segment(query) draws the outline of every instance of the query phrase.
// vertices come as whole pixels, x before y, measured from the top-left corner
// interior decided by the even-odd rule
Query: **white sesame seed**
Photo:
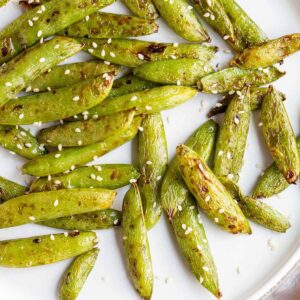
[[[24,113],[22,113],[19,115],[19,119],[23,119],[24,117]]]
[[[148,161],[150,160],[146,161],[147,166],[148,165],[152,165],[152,161]]]
[[[59,153],[55,154],[55,158],[59,158],[61,155],[62,154]]]
[[[219,218],[215,217],[217,218],[214,218],[214,220],[217,224],[219,222]]]
[[[85,19],[87,21],[89,21],[90,17],[91,16],[86,16]]]
[[[191,233],[192,232],[192,228],[190,227],[188,227],[185,232],[185,235],[187,235]]]
[[[179,211],[182,211],[182,207],[183,206],[179,205],[177,207]]]
[[[206,12],[203,16],[206,18],[210,17],[210,13],[208,12]]]
[[[33,22],[30,20],[28,20],[29,27],[30,25],[32,27],[33,26]]]
[[[138,55],[137,55],[140,60],[144,60],[144,55],[142,53],[138,53]]]
[[[227,157],[228,159],[232,159],[232,153],[231,152],[227,152]]]
[[[210,198],[210,196],[208,194],[205,198],[205,202],[209,202]]]
[[[176,59],[178,58],[174,55],[170,55],[170,56],[172,59]]]
[[[207,244],[207,239],[203,238],[202,240],[204,244]]]
[[[30,86],[28,86],[25,91],[28,92],[30,92],[32,89],[32,87]]]
[[[18,149],[22,150],[24,148],[19,144],[16,145]]]
[[[112,64],[108,61],[104,61],[104,64],[108,65]]]
[[[56,180],[53,182],[57,185],[60,185],[61,183],[61,181],[60,180]]]
[[[79,128],[75,128],[75,132],[78,133],[82,132],[81,131],[81,129]]]
[[[74,96],[72,100],[75,101],[75,102],[80,100],[80,97],[78,96]]]
[[[49,173],[48,178],[47,176],[48,181],[51,181],[51,175]]]
[[[117,219],[115,220],[114,220],[113,224],[116,225],[118,224],[119,220]]]
[[[35,219],[35,217],[33,216],[29,216],[29,219],[32,221],[36,220]]]
[[[21,136],[25,137],[26,136],[26,132],[25,131],[21,131],[20,134]]]
[[[56,199],[54,202],[54,206],[57,207],[59,202],[60,201]]]
[[[25,147],[27,148],[31,148],[32,146],[32,144],[30,143],[25,143]]]
[[[68,232],[64,232],[64,236],[67,237],[68,237]]]
[[[190,5],[188,5],[188,10],[192,10],[194,8]]]
[[[39,88],[35,88],[34,87],[33,92],[38,93],[40,91]]]
[[[53,240],[51,241],[55,240],[55,237],[52,233],[50,236],[50,240]]]
[[[146,108],[145,109],[148,111],[152,110],[152,107],[148,105],[144,107]]]
[[[178,47],[179,44],[177,43],[173,43],[174,48],[175,47]]]
[[[58,144],[58,150],[61,151],[62,151],[62,144]]]
[[[153,204],[153,208],[155,208],[157,206],[157,202],[154,202]]]
[[[60,45],[58,44],[57,43],[54,47],[54,49],[59,49]]]
[[[97,176],[96,179],[98,182],[102,181],[104,179],[100,176]]]
[[[12,83],[11,82],[7,82],[6,81],[5,86],[10,87],[12,86]]]
[[[156,179],[157,181],[161,180],[162,176],[160,175],[159,176],[158,175]]]
[[[109,45],[112,41],[112,39],[110,37],[107,42]]]
[[[203,266],[203,270],[207,272],[209,271],[209,268],[207,266]]]
[[[83,142],[80,140],[79,139],[77,143],[80,147],[81,146]]]
[[[116,57],[115,53],[111,52],[110,53],[111,58],[112,57]]]
[[[228,94],[231,95],[235,94],[235,91],[233,90],[231,91],[229,91]]]
[[[198,165],[198,166],[201,172],[205,171],[204,170],[203,166],[200,162]]]
[[[43,33],[40,29],[37,34],[38,37],[41,37]]]
[[[91,174],[90,177],[91,179],[96,180],[96,175],[95,174]]]
[[[210,18],[211,20],[215,20],[215,16],[212,14],[211,13]]]
[[[43,63],[44,62],[47,60],[43,57],[41,58],[40,58],[39,62]]]
[[[89,54],[90,53],[93,53],[94,51],[94,49],[90,49],[92,48],[88,49]]]
[[[223,38],[225,40],[227,40],[231,37],[229,35],[225,35]]]
[[[47,8],[43,5],[41,5],[42,12],[43,11],[47,10],[45,9]]]
[[[258,126],[261,127],[262,127],[263,123],[261,122],[259,122]]]
[[[179,80],[178,79],[176,83],[179,87],[181,85],[181,81]]]
[[[238,125],[240,121],[239,120],[237,117],[234,117],[234,123]]]
[[[93,49],[94,47],[96,49],[98,46],[99,45],[95,42],[92,42]]]
[[[182,224],[181,226],[183,230],[186,230],[187,228],[186,224]]]
[[[9,154],[16,155],[16,153],[12,151],[8,151],[11,153]]]
[[[218,102],[215,104],[215,107],[222,107],[223,106],[222,103]]]
[[[200,277],[200,283],[201,285],[204,281],[203,277],[201,275]]]
[[[133,101],[135,101],[139,98],[136,96],[132,96],[130,100]]]
[[[137,181],[137,180],[133,178],[129,180],[130,183],[133,184],[131,183],[136,183]]]
[[[71,73],[72,72],[68,69],[66,70],[65,70],[64,74],[67,75]]]

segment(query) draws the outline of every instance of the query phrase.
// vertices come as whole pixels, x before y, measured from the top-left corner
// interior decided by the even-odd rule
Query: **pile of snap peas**
[[[98,12],[115,0],[21,0],[24,13],[0,32],[0,145],[14,155],[18,155],[28,160],[22,168],[22,173],[34,176],[31,184],[25,187],[0,176],[0,229],[31,223],[67,230],[63,233],[20,239],[0,241],[0,266],[22,268],[48,264],[71,258],[75,258],[63,275],[60,283],[59,296],[61,300],[76,299],[94,266],[99,253],[97,237],[93,231],[121,225],[124,253],[129,276],[141,299],[150,300],[154,282],[151,256],[147,232],[155,226],[164,211],[168,219],[179,247],[192,272],[202,285],[217,298],[221,297],[217,270],[200,216],[199,209],[221,229],[233,234],[252,232],[249,219],[271,230],[284,233],[291,227],[288,219],[278,211],[258,199],[269,197],[282,191],[298,180],[300,169],[300,138],[296,138],[284,105],[285,95],[269,84],[286,74],[276,67],[284,58],[300,49],[300,33],[295,33],[271,40],[234,0],[178,0],[174,1],[148,0],[122,0],[134,15],[122,15]],[[226,113],[220,125],[211,119],[202,124],[183,145],[178,145],[174,159],[169,163],[167,142],[161,111],[180,105],[195,96],[199,91],[208,94],[222,94],[222,98],[208,114],[209,118],[220,113]],[[245,195],[238,184],[246,146],[251,114],[254,110],[261,110],[261,131],[274,161],[258,181],[252,195]],[[216,72],[210,63],[219,49],[209,43],[211,39],[199,18],[205,20],[236,53],[228,67]],[[137,164],[87,164],[130,141],[137,137]],[[180,37],[192,43],[160,43],[128,38],[152,34],[159,31],[156,20],[160,15]],[[86,62],[58,65],[63,61],[81,51],[89,53],[94,59]],[[111,208],[116,196],[116,189],[131,185],[123,200],[122,212]],[[21,126],[34,124],[38,126],[55,121],[35,135]],[[9,1],[0,0],[0,7]]]

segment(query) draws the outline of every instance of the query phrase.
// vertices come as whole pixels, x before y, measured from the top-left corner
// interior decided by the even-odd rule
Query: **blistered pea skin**
[[[24,195],[28,188],[19,184],[9,180],[5,178],[0,176],[0,204],[8,200],[19,196]]]

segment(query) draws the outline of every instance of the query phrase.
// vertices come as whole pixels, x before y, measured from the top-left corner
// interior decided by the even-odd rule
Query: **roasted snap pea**
[[[32,159],[46,153],[45,148],[39,144],[35,137],[29,131],[22,128],[18,126],[10,126],[0,125],[0,145],[13,153],[21,156],[28,159]]]
[[[214,94],[240,90],[247,84],[255,87],[263,85],[274,81],[280,78],[285,75],[285,73],[273,67],[264,69],[243,69],[236,67],[230,67],[217,72],[213,73],[201,78],[198,82],[197,85],[200,91],[206,93],[212,93]]]
[[[59,234],[55,234],[19,239],[0,241],[0,265],[5,267],[22,268],[31,267],[53,263],[74,257],[93,249],[96,244],[97,238],[95,232],[70,232],[72,233]]]
[[[50,227],[61,229],[70,230],[84,230],[82,231],[93,230],[107,229],[121,224],[122,215],[120,211],[112,209],[105,209],[89,213],[81,214],[44,221],[38,224],[43,225]]]
[[[98,189],[91,189],[72,189],[56,191],[51,191],[38,193],[34,193],[17,197],[4,202],[0,207],[0,228],[3,228],[17,226],[29,223],[33,223],[41,221],[54,219],[62,217],[85,213],[107,208],[112,205],[116,192],[110,190]]]
[[[91,161],[96,158],[103,155],[112,150],[133,139],[137,133],[139,127],[141,122],[141,118],[135,118],[135,119],[131,127],[125,130],[117,135],[114,135],[101,142],[96,143],[85,146],[73,148],[68,149],[54,152],[32,160],[26,163],[23,167],[23,171],[24,173],[36,176],[45,176],[52,175],[64,172],[79,165],[82,165],[86,163]]]
[[[143,207],[145,222],[147,229],[151,229],[158,221],[162,212],[161,199],[161,185],[162,179],[166,171],[168,162],[168,154],[167,143],[165,134],[163,121],[161,115],[158,113],[147,115],[143,120],[141,126],[142,131],[139,132],[138,149],[138,164],[141,175],[138,182],[138,186],[140,191]]]
[[[182,203],[188,198],[189,192],[187,187],[183,180],[178,167],[178,163],[176,159],[173,159],[169,166],[167,171],[163,179],[161,193],[162,205],[168,216],[170,220],[176,215],[177,211],[181,209]],[[217,124],[213,120],[209,120],[201,125],[193,135],[187,140],[186,145],[192,149],[196,152],[207,162],[213,150],[214,144],[216,139],[218,128]]]
[[[94,267],[96,261],[99,254],[99,249],[96,248],[82,254],[74,259],[70,266],[66,270],[61,281],[59,291],[59,296],[60,300],[76,300],[90,273]]]
[[[0,124],[12,125],[25,124],[32,124],[36,122],[41,123],[45,123],[66,118],[82,112],[98,104],[106,98],[112,88],[113,77],[109,76],[104,79],[100,77],[85,80],[70,86],[64,87],[57,90],[21,97],[10,101],[0,107]]]
[[[42,44],[38,44],[31,48],[23,52],[11,60],[7,64],[0,66],[0,106],[8,101],[15,96],[16,93],[27,87],[29,83],[37,78],[47,70],[69,57],[80,51],[82,47],[80,43],[70,38],[64,37],[56,37]]]
[[[217,47],[198,44],[176,44],[151,42],[132,39],[113,39],[108,43],[108,39],[90,39],[78,38],[77,40],[84,44],[84,50],[88,51],[91,54],[103,60],[129,67],[136,67],[146,62],[178,58],[191,58],[205,60],[210,60],[215,54],[217,50]]]
[[[19,196],[24,195],[27,190],[27,187],[26,187],[0,176],[0,204],[8,200]]]
[[[177,59],[175,60],[168,60],[156,61],[143,64],[135,68],[133,71],[135,75],[144,79],[163,84],[175,84],[187,86],[191,86],[196,85],[197,81],[204,76],[214,71],[213,67],[207,62],[196,59]]]
[[[278,168],[289,184],[294,183],[298,180],[300,169],[300,164],[295,135],[285,108],[284,104],[281,100],[281,98],[276,90],[271,85],[262,103],[261,116],[262,130],[265,141]]]
[[[123,2],[129,9],[133,14],[141,18],[148,19],[157,19],[159,16],[155,7],[151,0],[123,0]]]
[[[231,101],[227,109],[221,126],[218,135],[215,154],[213,171],[217,177],[225,177],[237,183],[239,179],[239,174],[243,164],[244,155],[250,123],[250,117],[251,113],[250,106],[250,87],[246,87],[235,96]]]
[[[208,217],[212,221],[223,229],[231,233],[247,233],[251,234],[251,229],[249,224],[238,205],[227,191],[226,189],[208,167],[203,159],[195,152],[183,144],[177,147],[177,155],[180,171],[185,182],[191,193],[193,194],[201,208]]]
[[[127,268],[131,279],[135,288],[143,300],[150,300],[151,298],[153,287],[153,279],[152,262],[148,240],[147,234],[147,230],[144,218],[142,203],[140,194],[137,186],[135,183],[126,194],[123,201],[122,229],[123,231],[123,244]]]

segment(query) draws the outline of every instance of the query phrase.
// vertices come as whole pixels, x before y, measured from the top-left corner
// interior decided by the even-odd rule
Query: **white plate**
[[[283,277],[299,257],[300,224],[299,186],[292,186],[281,194],[266,201],[290,217],[292,228],[285,234],[274,233],[252,223],[253,231],[252,236],[240,235],[231,235],[220,230],[204,217],[205,226],[212,251],[218,267],[221,287],[225,300],[259,299],[263,295]],[[165,218],[161,218],[159,224],[149,233],[155,278],[153,300],[164,299],[184,300],[205,299],[214,298],[200,285],[189,271],[181,255]],[[123,261],[120,234],[120,230],[97,231],[100,241],[101,253],[96,265],[78,299],[85,300],[130,300],[139,299],[128,278]],[[36,267],[31,269],[14,269],[0,268],[0,283],[1,299],[10,300],[24,299],[37,300],[52,300],[57,298],[57,288],[59,280],[70,261],[66,261],[47,266]],[[240,0],[239,2],[271,38],[294,32],[300,32],[299,10],[297,0],[254,0],[250,1]],[[185,141],[189,135],[205,121],[207,111],[217,102],[218,96],[200,94],[193,99],[177,108],[163,112],[168,141],[170,158],[174,155],[175,146]],[[272,161],[263,142],[259,126],[259,113],[253,113],[246,154],[240,182],[245,192],[250,192],[261,172]],[[287,95],[286,106],[296,133],[299,134],[300,91],[299,86],[300,70],[299,66],[300,52],[287,59],[281,68],[287,70],[287,75],[274,84]],[[17,169],[26,161],[11,155],[6,151],[0,148],[0,175],[23,184],[29,178],[22,176]],[[27,225],[0,231],[0,240],[27,237],[38,234],[47,234],[60,231],[34,225]],[[98,163],[127,163],[131,161],[132,145],[127,144],[100,159]],[[171,42],[183,42],[160,20],[160,33],[144,38],[148,40]],[[0,10],[0,30],[20,14],[20,9],[12,3]],[[218,61],[224,67],[232,56],[221,51],[218,55]],[[128,12],[119,2],[104,10],[114,12]],[[212,33],[213,43],[223,49],[228,48],[219,37]],[[125,188],[120,191],[115,206],[120,208]],[[277,246],[275,251],[271,251],[268,242],[270,238]],[[82,54],[68,61],[86,59],[88,55]]]

